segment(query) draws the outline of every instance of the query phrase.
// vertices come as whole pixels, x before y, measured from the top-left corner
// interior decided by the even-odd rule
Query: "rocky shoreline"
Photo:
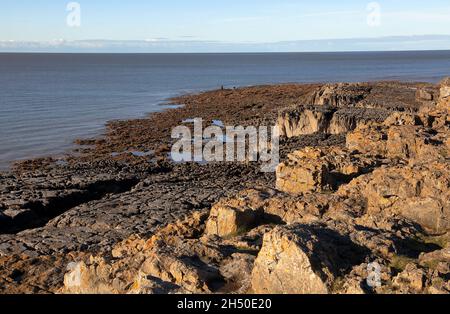
[[[0,174],[0,293],[393,293],[449,293],[450,255],[449,249],[450,213],[449,128],[450,80],[446,79],[438,87],[432,84],[391,82],[260,86],[229,90],[220,90],[175,98],[172,103],[185,106],[153,114],[145,119],[110,122],[102,138],[76,140],[79,146],[73,154],[61,160],[49,157],[15,164],[10,172]],[[275,174],[260,173],[258,163],[241,163],[175,164],[168,157],[171,145],[171,128],[197,116],[211,123],[218,120],[227,125],[279,125],[282,131],[281,162]],[[366,285],[372,265],[379,267],[379,282],[374,286]]]

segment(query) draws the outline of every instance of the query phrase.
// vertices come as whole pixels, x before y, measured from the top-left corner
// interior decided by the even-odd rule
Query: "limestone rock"
[[[348,84],[342,83],[340,84],[328,84],[321,88],[312,98],[312,103],[323,106],[324,105],[328,105],[336,107],[340,107],[352,105],[356,104],[362,100],[370,93],[371,87],[360,84]]]
[[[206,228],[205,233],[208,235],[217,235],[223,237],[237,235],[256,227],[261,220],[263,215],[263,209],[261,206],[263,203],[263,198],[258,193],[252,193],[254,194],[242,195],[242,194],[237,197],[223,200],[212,207],[210,215],[206,224]]]
[[[279,293],[302,294],[324,294],[329,293],[335,280],[349,269],[353,263],[358,264],[364,259],[365,251],[353,243],[347,238],[343,237],[336,232],[320,225],[308,225],[295,224],[283,227],[278,227],[265,235],[263,246],[256,260],[252,275],[252,289],[254,293],[264,293],[275,294]]]
[[[366,154],[385,156],[387,153],[387,130],[382,125],[376,124],[368,124],[359,126],[352,132],[348,133],[346,136],[346,147],[351,151],[357,151],[361,153]]]
[[[366,158],[342,149],[333,147],[321,149],[307,147],[289,155],[287,162],[282,163],[277,167],[276,176],[277,176],[276,187],[281,191],[294,194],[317,192],[336,189],[340,184],[348,182],[354,177],[368,171],[371,167],[377,163],[376,158]]]
[[[428,112],[424,115],[419,116],[407,114],[400,114],[396,113],[392,115],[382,124],[376,123],[364,125],[356,128],[355,131],[348,133],[346,139],[346,145],[349,150],[354,150],[365,154],[378,155],[386,158],[397,159],[402,159],[410,163],[421,163],[446,158],[449,152],[449,148],[446,142],[447,138],[446,134],[448,131],[444,129],[434,128],[440,125],[443,127],[449,117],[441,112],[434,119]],[[428,128],[423,124],[429,124]],[[432,118],[432,121],[425,120]],[[433,126],[432,130],[429,126]]]
[[[221,289],[225,292],[233,291],[233,293],[238,293],[243,294],[248,293],[251,287],[251,276],[255,259],[255,256],[253,255],[241,253],[235,253],[228,259],[224,261],[220,268],[220,272],[227,282],[227,286]]]
[[[417,265],[411,263],[406,266],[404,271],[394,278],[393,283],[394,287],[399,290],[403,293],[420,293],[424,288],[425,282],[425,274],[423,270],[417,267]]]
[[[340,134],[349,132],[353,130],[358,126],[363,125],[369,122],[382,122],[389,115],[389,111],[381,109],[361,108],[341,108],[339,109],[327,106],[301,106],[292,110],[288,109],[280,113],[277,121],[280,131],[280,135],[290,138],[305,135],[313,134],[317,132],[327,134]]]
[[[306,106],[295,110],[282,112],[279,116],[277,124],[279,127],[281,136],[285,136],[289,138],[297,136],[319,132],[325,133],[327,130],[335,110],[328,107],[322,107]]]
[[[450,77],[446,77],[448,78],[443,79],[440,84],[440,96],[441,100],[445,100],[449,98],[450,96]]]
[[[338,194],[344,197],[357,196],[367,200],[367,207],[370,214],[381,213],[385,215],[401,215],[417,223],[429,232],[436,233],[444,233],[450,230],[450,209],[448,200],[450,199],[450,174],[447,163],[436,162],[431,164],[425,164],[421,166],[393,167],[384,167],[377,169],[372,173],[357,178],[347,185],[340,188]]]

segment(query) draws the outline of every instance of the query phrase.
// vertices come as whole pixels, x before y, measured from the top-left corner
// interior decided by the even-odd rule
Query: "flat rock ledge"
[[[170,112],[171,116],[201,111],[207,116],[215,107],[207,107],[216,99],[225,99],[249,123],[281,122],[286,128],[286,137],[281,141],[282,159],[275,175],[262,175],[256,166],[245,164],[174,165],[161,158],[146,166],[140,161],[150,157],[123,156],[126,166],[118,160],[102,159],[110,144],[100,141],[94,155],[84,155],[68,167],[55,170],[27,163],[22,170],[2,176],[0,215],[0,285],[5,291],[24,293],[116,293],[124,294],[215,293],[371,294],[375,293],[450,294],[450,139],[450,80],[446,79],[438,86],[395,82],[265,87],[212,92],[186,97],[186,108]],[[230,111],[224,122],[239,121]],[[121,124],[112,138],[119,137],[126,124]],[[141,133],[147,122],[139,121]],[[284,97],[285,106],[280,108],[280,97]],[[339,139],[330,133],[343,133]],[[134,136],[128,129],[126,138]],[[158,151],[167,154],[167,148]]]

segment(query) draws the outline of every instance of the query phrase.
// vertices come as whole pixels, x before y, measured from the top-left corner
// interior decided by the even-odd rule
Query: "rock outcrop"
[[[365,84],[356,84],[341,83],[337,84],[328,84],[324,86],[314,94],[311,98],[311,103],[316,105],[323,106],[344,107],[348,106],[355,105],[363,100],[371,93],[372,87]]]
[[[110,293],[133,294],[186,293],[330,293],[338,294],[391,293],[449,293],[450,193],[449,153],[450,149],[450,95],[448,78],[438,87],[430,84],[385,82],[377,83],[258,87],[204,93],[183,98],[188,106],[130,123],[121,122],[113,123],[109,135],[103,140],[81,142],[97,146],[69,160],[67,165],[54,165],[51,160],[25,162],[7,174],[0,174],[0,291],[17,293]],[[281,140],[281,162],[275,174],[260,174],[258,164],[244,163],[173,164],[164,157],[170,149],[170,142],[161,143],[171,120],[176,124],[201,112],[205,121],[220,118],[226,123],[244,125],[269,125],[275,123],[281,108],[279,123],[285,127],[286,138]],[[112,156],[117,150],[126,151],[135,146],[146,151],[153,149],[159,157],[140,156],[124,153]],[[160,146],[152,148],[145,138],[154,133],[149,142]],[[224,115],[216,118],[219,103]],[[296,106],[297,102],[312,105]]]
[[[361,263],[364,259],[364,250],[349,240],[330,229],[319,225],[302,225],[294,224],[286,227],[278,227],[264,236],[263,246],[256,259],[252,275],[252,288],[254,293],[297,294],[325,294],[332,291],[333,282],[344,272],[349,265]]]
[[[344,149],[333,147],[326,149],[318,149],[307,147],[307,148],[297,151],[289,155],[287,161],[279,165],[276,172],[277,178],[276,185],[278,189],[284,192],[295,194],[335,190],[340,185],[344,183],[348,183],[351,179],[357,176],[368,172],[380,163],[376,158],[370,158]]]
[[[352,131],[357,127],[365,124],[371,121],[382,122],[389,115],[389,111],[380,109],[362,108],[356,108],[352,107],[346,108],[338,108],[323,106],[302,106],[291,110],[287,110],[280,113],[277,123],[280,130],[280,135],[288,138],[311,134],[318,132],[326,134],[342,134]]]
[[[347,134],[346,147],[307,147],[293,151],[277,169],[275,189],[263,186],[244,190],[219,200],[210,210],[195,214],[181,221],[169,225],[147,240],[133,237],[116,246],[111,253],[112,259],[107,261],[104,257],[92,257],[87,261],[71,264],[70,270],[66,275],[64,292],[94,293],[212,293],[216,292],[239,293],[311,293],[315,294],[382,293],[450,293],[448,278],[450,271],[449,247],[450,223],[450,188],[448,103],[444,81],[439,103],[410,113],[394,112],[382,121],[366,121]],[[327,90],[318,98],[321,105],[341,106],[345,103],[361,101],[369,91],[356,89],[351,97],[331,96]],[[322,129],[321,122],[329,108],[323,107],[319,115],[308,113],[312,129]],[[423,91],[418,93],[419,98],[429,102],[430,97]]]
[[[354,130],[371,122],[382,123],[392,112],[416,112],[422,105],[433,106],[435,98],[436,88],[429,86],[415,88],[399,85],[393,91],[391,86],[381,83],[372,85],[358,84],[331,84],[323,86],[320,90],[313,94],[305,105],[296,105],[283,110],[279,114],[277,124],[280,130],[281,135],[288,138],[311,134],[318,132],[328,134],[343,134]],[[385,94],[392,94],[392,103],[388,106],[385,99],[379,95],[381,91]],[[443,91],[445,95],[445,86]]]

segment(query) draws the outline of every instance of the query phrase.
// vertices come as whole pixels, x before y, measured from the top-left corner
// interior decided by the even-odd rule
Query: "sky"
[[[336,50],[357,49],[340,39],[353,39],[356,45],[358,39],[370,39],[372,45],[381,38],[383,49],[392,50],[403,46],[427,49],[450,49],[450,37],[427,37],[431,35],[450,35],[450,0],[389,0],[375,1],[353,0],[316,0],[312,1],[290,0],[93,0],[77,0],[80,10],[68,5],[71,1],[59,0],[0,0],[0,51],[21,50],[53,50],[62,49],[71,50],[82,49],[95,51],[103,48],[113,50],[170,50],[179,51],[216,49],[221,50],[289,50],[288,41],[293,45],[291,49],[305,49],[304,44],[295,46],[292,42],[315,43],[317,50],[326,50],[328,46]],[[383,38],[396,36],[397,40],[390,40],[388,46]],[[362,46],[361,50],[375,48],[376,46]],[[73,20],[74,13],[81,18]],[[72,22],[67,23],[70,17]]]

